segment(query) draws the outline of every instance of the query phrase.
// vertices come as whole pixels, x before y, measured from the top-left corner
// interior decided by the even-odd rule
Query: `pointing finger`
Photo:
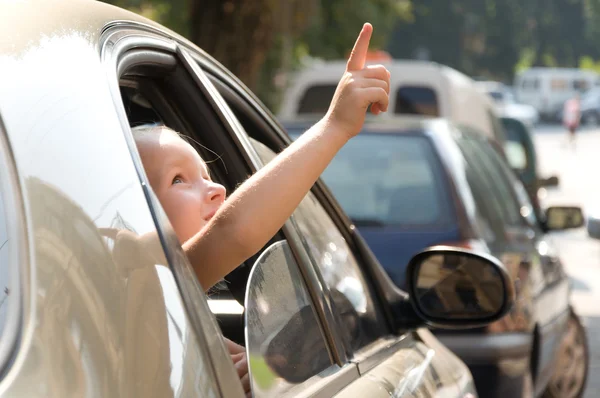
[[[366,61],[369,44],[373,29],[372,25],[369,23],[365,23],[361,31],[353,48],[347,63],[347,71],[355,71],[363,69]]]

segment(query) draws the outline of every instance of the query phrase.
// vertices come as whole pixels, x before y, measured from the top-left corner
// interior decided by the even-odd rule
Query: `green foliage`
[[[272,109],[276,110],[281,91],[285,89],[289,72],[302,66],[301,60],[308,56],[326,59],[340,59],[346,57],[362,24],[367,20],[375,26],[371,49],[386,49],[396,58],[423,58],[449,65],[468,74],[510,82],[516,72],[534,66],[580,67],[600,71],[600,0],[295,0],[260,0],[260,7],[251,8],[249,0],[107,0],[107,2],[126,8],[159,22],[194,41],[239,75]],[[239,36],[239,30],[223,28],[240,26],[238,22],[213,20],[228,17],[222,9],[235,6],[234,14],[257,12],[258,27],[269,36],[257,43]],[[215,27],[207,29],[207,19]],[[240,66],[240,55],[246,61]],[[235,47],[237,41],[243,47]]]

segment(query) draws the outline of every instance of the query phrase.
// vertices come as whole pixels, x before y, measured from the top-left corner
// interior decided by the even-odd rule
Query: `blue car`
[[[546,209],[542,219],[531,203],[526,190],[507,163],[501,146],[477,133],[441,120],[408,121],[403,125],[368,125],[340,151],[322,177],[396,285],[403,289],[407,288],[406,266],[413,254],[429,246],[439,244],[461,247],[486,252],[500,259],[510,272],[517,292],[516,305],[506,317],[484,328],[458,331],[434,330],[435,334],[469,366],[481,397],[526,397],[542,395],[553,397],[579,397],[584,390],[588,366],[588,356],[585,330],[569,305],[570,285],[561,262],[545,239],[546,232],[582,227],[584,220],[580,207],[554,207]],[[292,137],[300,134],[305,126],[287,126]],[[566,372],[560,363],[573,364]]]

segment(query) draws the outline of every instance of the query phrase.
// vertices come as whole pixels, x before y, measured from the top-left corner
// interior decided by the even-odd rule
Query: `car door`
[[[546,241],[533,207],[522,184],[497,152],[485,142],[481,141],[478,146],[480,155],[489,162],[484,169],[497,185],[503,202],[506,206],[506,210],[514,214],[518,211],[521,216],[521,220],[518,224],[512,225],[508,235],[516,243],[514,247],[530,259],[531,270],[537,274],[536,279],[539,287],[534,297],[534,318],[537,326],[538,342],[537,362],[538,380],[544,386],[546,378],[550,377],[562,334],[565,330],[569,308],[569,283],[559,259],[551,253],[550,245]]]
[[[321,307],[325,317],[323,325],[335,339],[334,348],[341,347],[338,358],[357,367],[360,376],[371,375],[348,380],[340,394],[344,396],[359,396],[368,391],[372,394],[416,396],[451,396],[472,391],[472,382],[464,364],[448,351],[425,329],[416,333],[391,331],[386,321],[382,303],[376,294],[374,286],[365,271],[365,264],[357,253],[347,232],[343,232],[345,227],[332,213],[332,207],[315,186],[315,192],[309,192],[294,213],[290,220],[300,239],[304,255],[300,259],[305,263],[301,268],[316,276],[306,281],[307,288],[317,292],[314,296],[319,298],[314,304]],[[278,126],[264,109],[236,82],[207,67],[207,72],[244,128],[253,137],[249,141],[264,164],[274,158],[276,151],[287,144],[278,133]],[[418,378],[412,378],[416,371]]]

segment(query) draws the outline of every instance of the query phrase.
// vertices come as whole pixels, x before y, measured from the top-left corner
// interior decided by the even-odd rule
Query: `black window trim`
[[[165,37],[151,33],[144,29],[137,30],[120,24],[112,29],[105,30],[100,53],[101,59],[106,71],[110,87],[111,96],[121,124],[122,131],[129,133],[124,136],[144,193],[157,228],[165,256],[173,273],[191,327],[194,332],[198,346],[210,358],[210,362],[206,364],[206,371],[212,374],[205,379],[212,382],[212,390],[223,396],[227,391],[231,391],[231,387],[227,387],[227,377],[229,372],[221,366],[224,362],[218,358],[221,353],[215,352],[216,348],[210,346],[205,335],[205,328],[213,326],[204,324],[201,319],[199,309],[192,311],[195,305],[200,305],[205,316],[212,316],[205,299],[202,300],[200,295],[188,294],[192,290],[203,292],[197,283],[191,283],[185,279],[190,276],[190,266],[181,250],[172,250],[174,233],[164,230],[161,214],[156,211],[157,200],[151,190],[131,132],[127,116],[122,102],[119,81],[125,70],[137,63],[153,63],[158,66],[163,62],[171,63],[169,59],[165,58],[165,53],[175,57],[177,47],[175,42]],[[128,53],[144,51],[145,49],[145,54],[132,57],[125,57]],[[214,332],[219,331],[213,316]],[[223,344],[222,355],[226,352]],[[153,54],[159,55],[153,58]]]

